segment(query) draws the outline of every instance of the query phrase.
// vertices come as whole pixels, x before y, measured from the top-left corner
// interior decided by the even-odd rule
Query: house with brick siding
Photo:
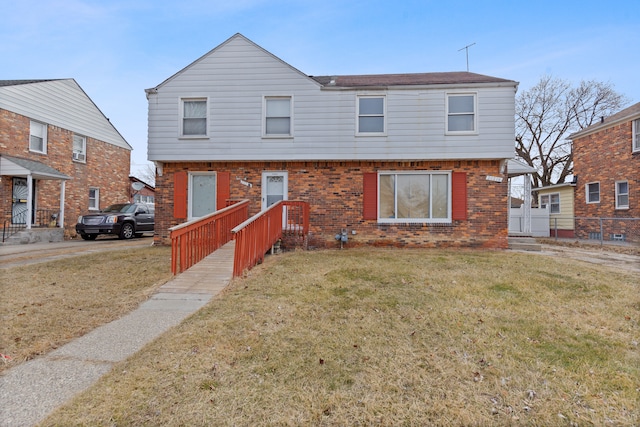
[[[130,192],[129,176],[131,147],[74,79],[53,79],[49,80],[0,80],[0,214],[5,228],[33,230],[33,234],[41,227],[56,227],[67,238],[74,237],[77,217],[88,210],[97,210],[113,203],[128,201]]]
[[[574,175],[578,178],[575,194],[576,236],[580,238],[601,238],[605,240],[640,240],[640,173],[640,102],[629,107],[611,116],[602,118],[599,122],[569,136],[573,144]],[[599,218],[606,218],[604,230],[600,229]]]
[[[336,234],[346,230],[348,245],[379,245],[405,247],[507,247],[508,219],[507,161],[514,157],[514,110],[517,81],[466,72],[404,74],[311,76],[301,72],[238,33],[158,85],[146,90],[149,109],[148,159],[156,164],[156,243],[169,243],[169,228],[226,206],[230,199],[249,199],[251,216],[280,200],[302,200],[310,205],[309,247],[337,247]]]
[[[136,203],[155,204],[155,188],[150,184],[134,176],[129,176],[130,184],[130,194],[129,201],[132,203]]]

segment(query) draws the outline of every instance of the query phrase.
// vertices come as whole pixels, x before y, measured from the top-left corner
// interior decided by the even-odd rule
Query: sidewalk
[[[137,309],[122,318],[105,325],[42,357],[26,362],[7,371],[0,379],[0,427],[32,426],[40,422],[58,407],[91,386],[102,376],[111,370],[114,364],[124,360],[202,307],[229,284],[232,277],[235,241],[231,241],[188,270],[159,288],[157,292]]]
[[[145,237],[126,240],[110,238],[99,238],[93,241],[73,240],[67,240],[60,242],[49,242],[15,245],[0,245],[0,269],[51,261],[58,259],[98,252],[116,250],[124,250],[137,247],[153,245],[153,237]]]

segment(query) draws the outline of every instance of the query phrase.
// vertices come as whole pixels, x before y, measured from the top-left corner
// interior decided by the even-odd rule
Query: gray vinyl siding
[[[320,160],[384,160],[501,159],[514,158],[514,84],[481,84],[467,89],[477,94],[478,135],[445,135],[445,106],[447,89],[466,90],[460,87],[391,88],[387,90],[324,89],[317,82],[263,50],[242,38],[233,38],[158,86],[157,93],[149,93],[149,161]],[[292,138],[262,138],[263,96],[293,96]],[[356,104],[358,94],[386,95],[387,132],[385,136],[357,136]],[[208,139],[179,139],[180,98],[205,97],[209,99]]]
[[[5,86],[0,87],[0,108],[7,110],[46,124],[55,126],[120,147],[131,150],[130,146],[86,94],[73,79],[63,79]]]

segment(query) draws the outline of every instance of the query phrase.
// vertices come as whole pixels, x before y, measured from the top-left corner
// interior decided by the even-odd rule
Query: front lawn
[[[170,426],[347,425],[636,425],[640,424],[640,286],[636,275],[566,259],[509,252],[418,250],[353,249],[288,253],[268,258],[264,264],[253,269],[248,278],[236,280],[207,306],[111,372],[86,393],[51,416],[43,425],[166,425]]]
[[[25,361],[46,353],[100,326],[116,319],[131,311],[144,301],[160,286],[172,277],[170,270],[170,248],[157,246],[116,251],[108,251],[84,255],[42,263],[0,270],[2,281],[0,285],[0,353],[6,356],[0,364],[0,372]]]

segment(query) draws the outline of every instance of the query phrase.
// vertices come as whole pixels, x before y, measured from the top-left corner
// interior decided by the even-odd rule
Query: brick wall
[[[250,215],[259,212],[261,207],[261,179],[263,171],[288,171],[288,199],[307,201],[310,206],[310,231],[309,246],[314,247],[338,247],[334,236],[345,227],[349,233],[348,246],[369,245],[408,247],[476,247],[507,248],[507,178],[500,183],[486,180],[486,175],[501,176],[498,161],[385,162],[265,162],[241,163],[173,163],[164,165],[162,176],[156,177],[156,243],[170,244],[168,228],[183,222],[173,217],[173,174],[177,171],[208,171],[231,172],[231,199],[250,199]],[[381,170],[403,171],[408,170],[448,170],[467,173],[467,220],[457,220],[449,224],[381,224],[363,219],[363,174]],[[251,187],[241,184],[241,180],[251,183]]]
[[[579,217],[640,217],[640,153],[632,154],[632,122],[629,121],[577,139],[573,141],[574,159],[574,173],[578,178],[575,195],[575,215]],[[615,209],[615,182],[627,180],[629,184],[629,209]],[[586,203],[586,183],[600,182],[600,203]]]
[[[100,188],[100,206],[105,207],[109,204],[128,201],[129,189],[130,151],[92,138],[87,137],[86,146],[87,157],[85,163],[72,161],[73,141],[73,132],[48,124],[47,135],[47,154],[41,154],[29,151],[30,119],[6,110],[0,109],[0,153],[43,163],[71,177],[65,184],[65,237],[75,237],[75,225],[78,215],[88,210],[89,187]],[[39,180],[36,184],[37,209],[59,210],[60,180]],[[12,177],[2,176],[2,181],[0,186],[1,198],[0,214],[3,220],[11,219]]]

